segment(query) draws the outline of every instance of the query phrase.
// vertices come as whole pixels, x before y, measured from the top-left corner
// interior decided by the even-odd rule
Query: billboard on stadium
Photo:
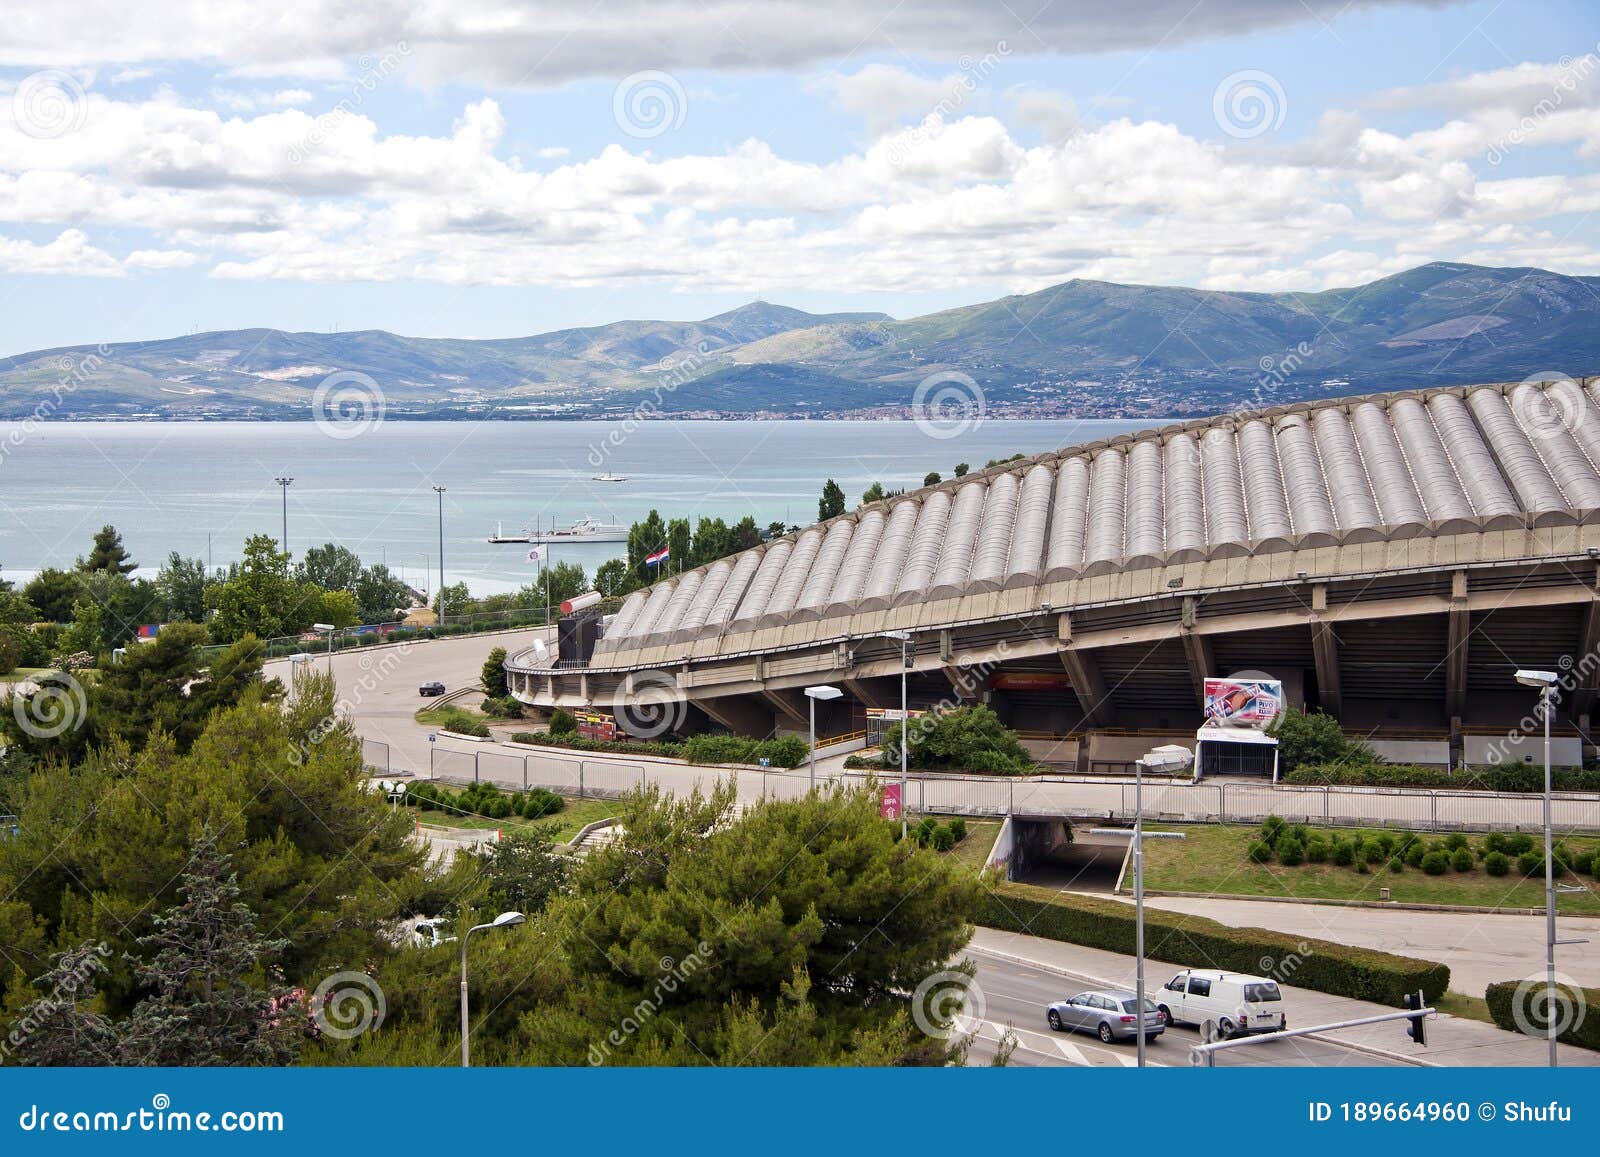
[[[1204,683],[1205,715],[1210,725],[1246,727],[1265,730],[1283,709],[1283,691],[1281,681],[1257,678],[1207,678]]]

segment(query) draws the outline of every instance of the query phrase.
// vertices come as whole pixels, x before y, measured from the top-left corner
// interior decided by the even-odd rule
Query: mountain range
[[[377,384],[391,413],[409,416],[594,416],[646,406],[660,412],[823,414],[894,411],[909,406],[917,383],[938,372],[968,374],[998,413],[1102,417],[1204,413],[1241,403],[1266,404],[1332,394],[1519,379],[1538,373],[1590,374],[1600,370],[1600,278],[1568,276],[1538,269],[1433,263],[1360,286],[1309,293],[1254,293],[1072,280],[1038,291],[898,321],[875,313],[815,314],[759,301],[698,322],[631,321],[496,340],[409,338],[378,330],[322,333],[253,329],[212,332],[145,342],[48,349],[0,359],[0,416],[121,417],[308,417],[317,386],[334,373],[367,375]]]

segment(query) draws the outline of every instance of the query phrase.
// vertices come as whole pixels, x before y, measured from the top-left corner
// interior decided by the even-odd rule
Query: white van
[[[1186,1023],[1204,1027],[1208,1022],[1213,1025],[1218,1039],[1254,1033],[1278,1031],[1287,1027],[1286,1012],[1281,991],[1276,981],[1263,977],[1212,970],[1191,969],[1177,974],[1152,996],[1169,1023]]]

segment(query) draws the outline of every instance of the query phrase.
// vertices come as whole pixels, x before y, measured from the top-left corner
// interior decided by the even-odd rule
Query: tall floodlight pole
[[[293,476],[278,476],[274,481],[280,486],[282,495],[282,534],[281,549],[283,553],[288,554],[287,531],[287,490],[294,480]]]
[[[900,739],[900,800],[899,805],[902,824],[901,839],[906,839],[908,832],[907,812],[909,723],[907,688],[907,679],[910,662],[909,651],[911,631],[893,631],[888,633],[889,637],[898,639],[902,646],[900,681],[901,687],[901,702],[900,717],[902,732]]]
[[[443,517],[443,495],[447,489],[443,486],[435,484],[432,488],[438,496],[438,534],[440,579],[438,596],[439,604],[438,618],[442,627],[445,621],[445,575],[444,552]]]

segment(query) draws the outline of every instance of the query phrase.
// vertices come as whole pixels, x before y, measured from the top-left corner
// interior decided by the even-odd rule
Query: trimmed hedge
[[[1524,981],[1493,982],[1485,989],[1485,1000],[1492,1018],[1497,1026],[1507,1031],[1522,1032],[1516,1018],[1517,990]],[[1560,1042],[1592,1050],[1600,1050],[1600,1016],[1573,1018],[1579,1022],[1557,1036]],[[1544,986],[1542,979],[1533,983],[1524,993],[1522,1001],[1524,1018],[1528,1020],[1531,1031],[1527,1035],[1543,1038],[1545,1034],[1531,1021],[1534,1010],[1543,1008]],[[1558,988],[1567,994],[1567,999],[1578,1001],[1577,1007],[1592,1010],[1600,1006],[1600,989],[1582,988],[1558,983]],[[1558,1024],[1562,1018],[1558,1012]]]
[[[1255,928],[1234,928],[1206,918],[1146,909],[1146,956],[1183,967],[1210,967],[1252,974],[1262,973],[1264,958],[1281,964],[1283,982],[1331,994],[1401,1007],[1407,994],[1422,990],[1431,1001],[1447,989],[1451,970],[1443,964]],[[1129,904],[1069,894],[1042,900],[1024,885],[1000,883],[986,894],[975,921],[984,926],[1054,939],[1127,955],[1135,952],[1135,911]]]
[[[1282,782],[1294,785],[1319,785],[1398,787],[1451,790],[1470,790],[1528,794],[1543,792],[1543,767],[1524,764],[1507,764],[1454,771],[1444,768],[1406,764],[1350,762],[1301,766],[1286,774]],[[1600,791],[1600,769],[1552,768],[1553,790],[1583,792]]]
[[[516,732],[511,737],[513,742],[538,746],[555,747],[580,751],[659,756],[669,758],[681,758],[683,754],[683,744],[669,741],[615,740],[598,740],[571,734],[550,735],[542,732]]]
[[[692,736],[684,742],[661,740],[598,740],[565,733],[553,734],[519,731],[512,736],[513,742],[583,751],[681,758],[692,764],[741,763],[755,765],[763,758],[768,759],[773,767],[791,769],[806,761],[809,750],[806,741],[797,736],[784,736],[760,740],[725,734],[704,734]]]

